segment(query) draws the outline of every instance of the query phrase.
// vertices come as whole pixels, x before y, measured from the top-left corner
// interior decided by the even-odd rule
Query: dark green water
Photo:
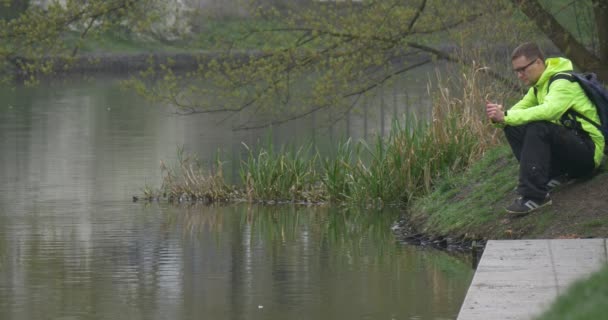
[[[131,203],[131,196],[140,193],[143,185],[158,186],[160,182],[159,161],[175,161],[177,145],[209,161],[219,147],[230,157],[241,152],[241,143],[254,144],[264,132],[234,132],[216,118],[197,116],[184,117],[172,115],[164,108],[144,101],[130,92],[121,91],[115,78],[98,81],[57,81],[34,88],[0,89],[0,319],[455,319],[473,273],[467,260],[441,252],[396,244],[390,232],[390,226],[398,211],[346,211],[329,207],[275,206],[175,207],[162,204]],[[311,121],[305,120],[275,130],[275,141],[280,144],[288,137],[304,137],[313,130]],[[348,131],[361,137],[361,125],[353,125]],[[317,141],[330,141],[320,136]]]

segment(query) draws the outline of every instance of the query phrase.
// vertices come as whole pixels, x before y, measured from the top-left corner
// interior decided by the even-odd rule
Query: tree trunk
[[[574,64],[584,71],[589,71],[596,72],[601,80],[608,82],[608,66],[602,58],[606,59],[608,50],[608,32],[606,31],[607,19],[606,0],[593,0],[596,22],[600,43],[601,51],[601,56],[598,56],[587,48],[559,23],[551,13],[541,6],[538,0],[510,0],[527,16],[534,22],[537,26],[564,54],[572,60]]]
[[[608,66],[608,2],[604,0],[593,0],[593,6],[595,18],[595,23],[598,35],[599,41],[599,49],[600,47],[599,56],[600,61],[604,66]]]

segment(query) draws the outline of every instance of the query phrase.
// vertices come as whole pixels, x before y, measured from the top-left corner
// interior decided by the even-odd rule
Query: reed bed
[[[244,193],[249,201],[296,201],[317,202],[322,200],[320,191],[318,187],[319,177],[317,170],[318,154],[309,157],[311,146],[301,147],[294,151],[283,149],[279,152],[275,152],[271,143],[267,147],[261,148],[256,152],[245,144],[248,154],[247,159],[241,163],[240,176],[244,186]]]
[[[178,159],[177,166],[173,168],[167,166],[161,161],[161,170],[163,174],[163,181],[160,190],[146,194],[147,198],[160,196],[167,197],[169,201],[177,201],[182,202],[187,201],[220,202],[229,201],[235,198],[238,193],[236,189],[226,183],[223,174],[223,165],[218,156],[215,161],[215,166],[211,170],[205,169],[199,159],[194,156],[185,154],[183,148],[178,148]]]
[[[412,198],[424,195],[430,192],[438,178],[459,172],[481,157],[486,149],[499,141],[497,133],[485,119],[484,101],[494,88],[485,85],[481,68],[461,75],[459,87],[462,91],[455,95],[451,93],[449,80],[439,80],[440,86],[434,91],[432,118],[419,120],[412,116],[393,122],[388,138],[376,137],[371,144],[349,140],[339,143],[335,156],[322,158],[310,145],[296,149],[283,148],[276,152],[270,142],[267,146],[255,149],[244,145],[248,152],[247,158],[240,163],[240,187],[228,186],[223,178],[221,162],[218,158],[213,173],[206,173],[191,157],[185,157],[180,150],[179,164],[176,170],[168,170],[164,165],[165,177],[160,192],[174,198],[203,199],[209,202],[231,200],[255,202],[279,202],[283,201],[315,203],[324,202],[379,206],[409,202]]]

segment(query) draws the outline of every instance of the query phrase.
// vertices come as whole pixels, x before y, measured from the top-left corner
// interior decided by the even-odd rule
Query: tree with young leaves
[[[12,14],[0,18],[0,69],[4,75],[0,80],[4,82],[13,80],[16,74],[27,83],[35,83],[40,74],[49,74],[60,67],[69,68],[72,59],[78,55],[79,49],[87,37],[92,37],[111,30],[127,28],[133,32],[145,32],[160,15],[164,14],[155,1],[151,0],[79,0],[49,1],[44,5],[35,5],[27,1],[0,0],[0,6]],[[63,65],[57,66],[58,60]]]
[[[201,57],[200,64],[185,73],[176,73],[171,67],[174,61],[155,61],[139,81],[134,79],[131,84],[150,99],[164,101],[185,113],[225,113],[243,119],[234,123],[237,128],[252,128],[278,124],[315,113],[323,115],[332,120],[340,119],[356,107],[361,98],[372,93],[397,78],[411,75],[410,71],[422,65],[439,60],[482,67],[495,80],[513,87],[514,77],[506,73],[508,62],[503,54],[497,63],[490,60],[497,46],[512,48],[520,42],[540,37],[539,28],[582,69],[597,71],[605,79],[606,28],[605,1],[595,0],[574,1],[557,8],[550,8],[551,1],[541,0],[419,0],[415,1],[383,0],[324,2],[300,0],[273,8],[273,1],[254,0],[250,17],[251,21],[267,21],[263,24],[252,23],[238,40],[213,48],[201,48],[225,53],[212,59],[208,54]],[[20,11],[21,15],[0,18],[0,69],[15,71],[6,74],[5,81],[17,72],[27,81],[35,81],[36,75],[57,69],[56,60],[47,57],[64,56],[63,62],[68,69],[70,58],[78,55],[80,46],[86,38],[117,28],[127,28],[135,33],[149,33],[154,19],[162,18],[165,13],[159,4],[169,2],[157,0],[64,0],[61,4],[51,0],[46,7],[30,6]],[[575,34],[569,29],[559,27],[562,21],[558,16],[569,6],[579,6],[585,2],[593,13],[594,33]],[[242,45],[251,39],[269,44],[261,47]],[[15,4],[15,0],[1,0],[0,4]],[[256,115],[256,122],[249,121],[251,113]]]
[[[471,63],[463,51],[478,52],[486,50],[484,43],[500,33],[502,43],[513,44],[531,28],[491,24],[497,18],[506,20],[513,15],[514,7],[507,2],[498,5],[493,1],[421,0],[417,1],[383,0],[339,3],[323,3],[313,2],[290,9],[259,8],[254,14],[255,19],[273,22],[269,26],[249,28],[236,43],[229,43],[226,55],[210,61],[203,58],[197,69],[186,73],[174,73],[171,68],[172,61],[158,62],[143,75],[144,80],[131,83],[144,95],[180,108],[185,113],[222,113],[238,114],[242,121],[235,123],[236,129],[257,128],[279,124],[322,111],[329,121],[342,118],[356,107],[361,98],[420,66],[439,60],[445,60],[458,63]],[[275,45],[251,51],[243,59],[240,44],[253,37],[262,38]],[[503,82],[510,83],[507,76],[488,69],[488,73]],[[155,78],[153,87],[146,78]],[[256,114],[255,121],[247,116]],[[163,67],[156,68],[159,62]]]

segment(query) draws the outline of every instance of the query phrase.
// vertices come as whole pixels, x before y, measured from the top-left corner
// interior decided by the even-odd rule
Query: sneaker
[[[517,198],[513,203],[506,208],[506,212],[513,214],[527,214],[540,208],[548,205],[552,204],[552,200],[548,194],[543,201],[536,201],[522,197]]]
[[[549,191],[552,191],[561,186],[567,185],[572,183],[573,181],[574,183],[574,179],[572,179],[566,174],[565,174],[552,178],[548,181],[546,185]]]

